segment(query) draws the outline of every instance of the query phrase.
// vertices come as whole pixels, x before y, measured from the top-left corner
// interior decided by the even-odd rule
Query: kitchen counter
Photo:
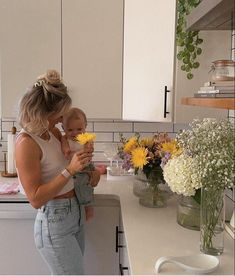
[[[132,180],[118,181],[120,180],[110,181],[106,181],[106,176],[102,176],[100,183],[95,189],[95,198],[99,201],[104,198],[117,199],[120,201],[120,205],[124,230],[126,238],[128,255],[129,257],[131,274],[148,275],[155,274],[154,269],[154,265],[157,259],[162,256],[176,256],[196,254],[200,253],[199,242],[200,232],[186,229],[176,223],[176,198],[172,197],[168,202],[167,208],[147,208],[140,205],[137,197],[133,195],[132,188]],[[220,260],[220,267],[212,274],[221,275],[234,275],[234,240],[225,231],[225,246],[224,253],[218,257]],[[25,196],[19,193],[15,195],[0,195],[0,202],[23,202],[27,200]],[[182,275],[183,271],[172,264],[168,264],[163,266],[160,274],[175,274]],[[15,181],[15,179],[0,178],[0,183],[3,181]]]

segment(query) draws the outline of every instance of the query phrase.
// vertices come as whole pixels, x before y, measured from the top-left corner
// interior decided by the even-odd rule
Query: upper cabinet
[[[229,30],[234,29],[235,25],[235,21],[233,20],[234,16],[234,0],[202,0],[200,4],[187,16],[187,26],[189,30]]]
[[[176,0],[126,0],[124,11],[124,41],[123,64],[123,119],[145,121],[163,121],[167,122],[172,120],[172,112],[173,108],[172,104],[173,84],[175,37]]]
[[[27,87],[34,82],[36,77],[44,72],[49,68],[54,68],[60,71],[61,65],[61,13],[60,0],[40,0],[40,4],[38,0],[1,0],[0,3],[0,93],[1,97],[0,106],[1,117],[16,117],[18,104],[20,98],[25,92]]]
[[[78,106],[86,112],[88,118],[102,119],[113,118],[121,119],[121,115],[122,105],[122,62],[123,28],[123,0],[62,0],[62,39],[63,45],[62,49],[63,65],[63,76],[69,88],[74,106]]]

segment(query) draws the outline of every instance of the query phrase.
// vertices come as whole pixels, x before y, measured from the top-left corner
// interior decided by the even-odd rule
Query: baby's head
[[[87,119],[85,114],[81,109],[77,108],[71,108],[63,117],[62,125],[66,135],[68,139],[74,140],[75,137],[79,134],[84,133],[87,126]]]

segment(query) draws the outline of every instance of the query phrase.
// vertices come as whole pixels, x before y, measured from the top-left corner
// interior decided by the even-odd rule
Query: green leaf
[[[193,77],[193,74],[191,73],[187,73],[187,77],[190,81]]]
[[[190,72],[191,68],[190,69],[190,65],[186,65],[185,70],[186,72]]]
[[[199,38],[196,40],[197,44],[202,44],[203,41],[204,40]]]
[[[183,57],[183,62],[184,64],[188,64],[189,63],[189,59],[185,57],[184,59]]]
[[[200,48],[198,48],[197,51],[197,55],[200,55],[202,53],[202,49]]]
[[[195,69],[199,67],[200,63],[199,62],[195,62],[194,64],[193,62],[193,68],[195,68]]]
[[[177,59],[180,60],[182,60],[183,56],[183,51],[180,51],[177,55]]]
[[[190,52],[194,52],[195,48],[192,44],[189,44],[187,47],[187,48],[189,51]]]

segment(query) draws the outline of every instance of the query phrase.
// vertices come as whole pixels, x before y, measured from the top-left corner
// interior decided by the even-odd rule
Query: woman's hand
[[[85,148],[84,146],[84,149],[82,149],[74,154],[70,163],[67,167],[67,170],[71,173],[69,174],[73,175],[78,172],[81,171],[91,162],[93,154],[93,147],[91,148],[92,147]]]

